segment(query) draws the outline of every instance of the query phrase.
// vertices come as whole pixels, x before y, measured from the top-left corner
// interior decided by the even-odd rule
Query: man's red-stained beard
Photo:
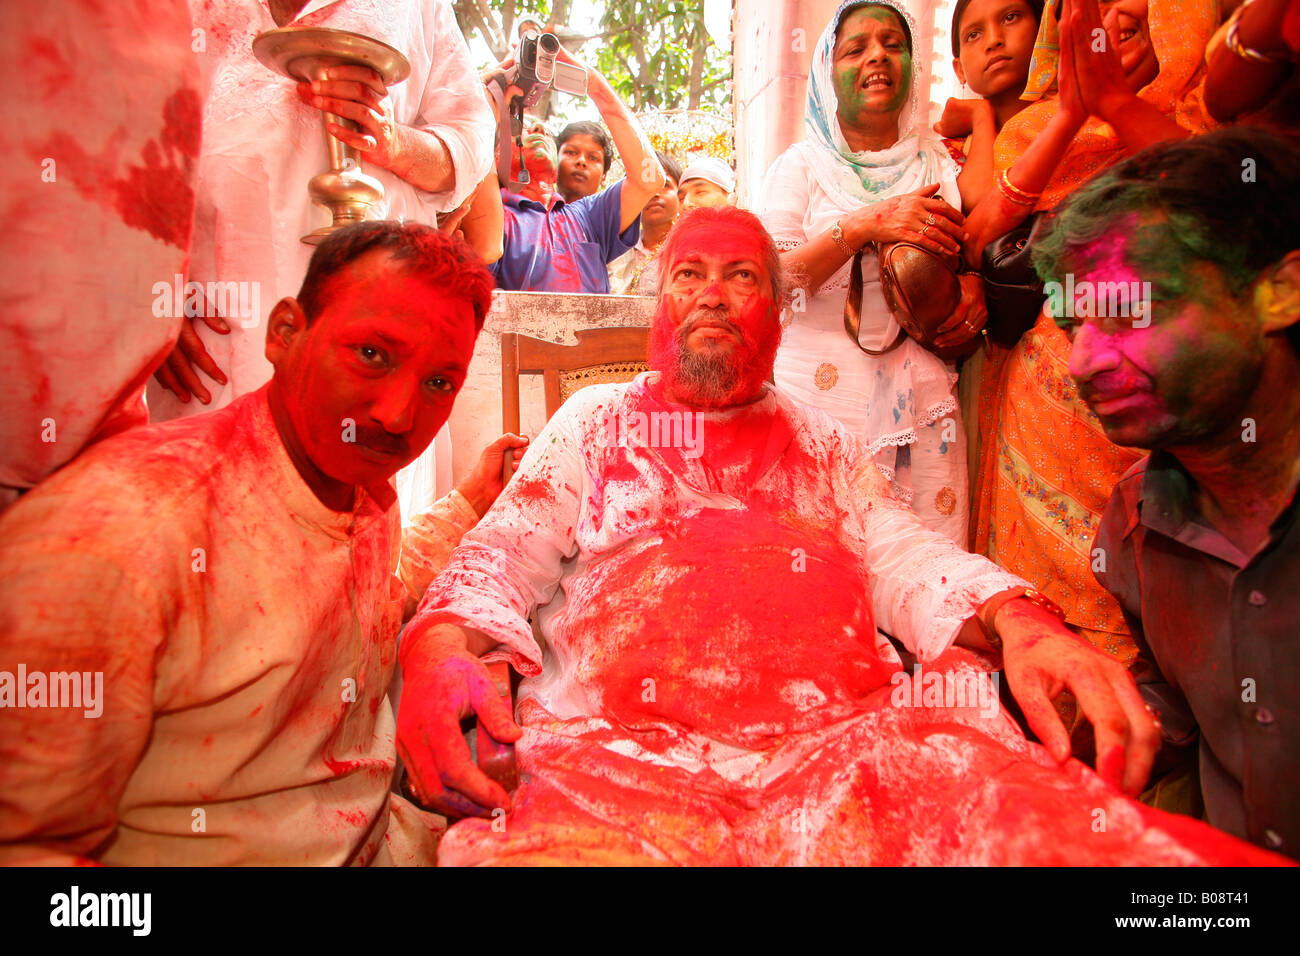
[[[681,326],[674,328],[668,316],[668,294],[662,296],[652,327],[649,360],[651,368],[661,373],[664,396],[700,408],[725,408],[747,403],[758,397],[765,382],[771,378],[781,333],[778,310],[767,296],[754,296],[741,316],[732,316],[726,307],[700,308],[690,313]],[[726,323],[742,340],[731,349],[720,346],[692,351],[686,345],[687,338],[700,321],[707,319]]]

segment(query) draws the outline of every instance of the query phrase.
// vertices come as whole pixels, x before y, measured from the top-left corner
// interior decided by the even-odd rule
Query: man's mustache
[[[392,434],[382,429],[374,429],[357,427],[356,442],[378,452],[400,456],[407,454],[409,450],[409,444],[405,437]]]
[[[733,334],[742,341],[747,341],[741,329],[730,320],[729,313],[725,309],[714,312],[703,310],[698,310],[678,329],[678,338],[683,343],[701,325],[721,326]]]

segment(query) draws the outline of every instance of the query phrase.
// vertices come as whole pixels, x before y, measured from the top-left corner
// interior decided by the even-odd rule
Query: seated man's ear
[[[266,359],[274,366],[278,366],[296,338],[305,333],[307,326],[306,316],[300,304],[295,298],[287,297],[277,302],[269,316],[265,350]]]
[[[1285,330],[1300,321],[1300,250],[1293,250],[1267,274],[1260,279],[1255,288],[1255,302],[1263,321],[1263,330],[1266,334]]]

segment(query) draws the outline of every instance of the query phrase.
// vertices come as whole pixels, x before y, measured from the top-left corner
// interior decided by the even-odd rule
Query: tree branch
[[[504,42],[490,11],[483,0],[465,0],[466,12],[476,28],[498,61],[504,59],[508,50],[508,43]]]
[[[515,0],[507,0],[502,11],[502,33],[504,38],[505,48],[509,50],[510,39],[514,31],[514,25],[516,9]]]
[[[698,109],[702,91],[701,85],[702,81],[705,55],[705,39],[702,24],[697,24],[692,34],[692,56],[689,74],[688,97],[688,109]]]

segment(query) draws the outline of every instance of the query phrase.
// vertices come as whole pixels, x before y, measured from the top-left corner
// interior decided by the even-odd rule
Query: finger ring
[[[975,331],[974,327],[968,320],[964,320],[964,323],[968,329],[969,329],[973,332]]]
[[[980,334],[985,337],[989,336],[988,335],[988,331],[987,328],[985,328],[980,330]]]
[[[929,225],[926,225],[921,231],[920,235],[923,237],[927,236]]]
[[[926,221],[926,226],[933,226],[936,221],[935,214],[931,213]]]

